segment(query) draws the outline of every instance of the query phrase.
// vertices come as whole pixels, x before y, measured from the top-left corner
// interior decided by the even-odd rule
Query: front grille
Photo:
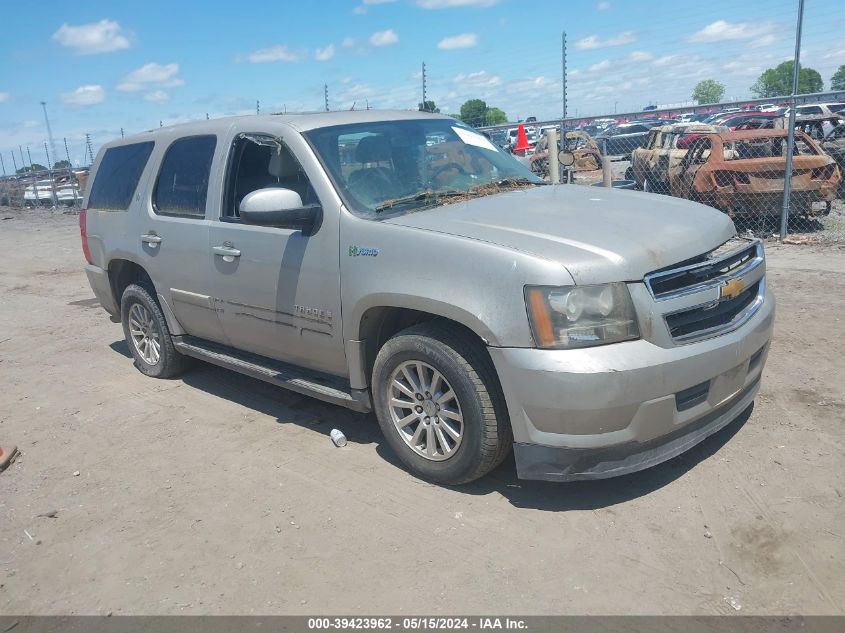
[[[726,328],[744,315],[747,310],[757,299],[761,289],[762,279],[748,287],[734,298],[720,300],[708,305],[695,307],[665,316],[671,336],[676,340],[688,339],[692,335],[699,335],[703,332],[713,330]]]
[[[645,281],[655,299],[659,300],[676,295],[684,290],[692,290],[738,271],[758,257],[758,243],[738,238],[734,238],[713,251],[665,269],[658,270],[646,276]]]

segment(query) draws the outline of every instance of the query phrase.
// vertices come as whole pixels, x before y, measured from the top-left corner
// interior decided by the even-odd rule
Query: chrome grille
[[[672,341],[676,343],[689,343],[735,330],[753,316],[759,308],[765,296],[765,263],[762,243],[758,240],[735,238],[718,248],[668,269],[662,269],[645,276],[644,281],[662,315]]]

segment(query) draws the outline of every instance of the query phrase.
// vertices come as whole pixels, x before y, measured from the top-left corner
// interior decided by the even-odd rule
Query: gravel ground
[[[613,480],[563,485],[516,480],[512,458],[483,480],[456,490],[429,485],[405,473],[382,441],[373,417],[338,409],[202,363],[178,380],[153,380],[134,369],[120,328],[96,305],[83,273],[75,216],[0,209],[0,247],[7,255],[0,281],[0,445],[18,444],[23,456],[0,476],[0,613],[7,614],[484,614],[845,614],[845,337],[845,250],[836,246],[774,246],[769,249],[769,278],[779,301],[774,341],[754,411],[679,458],[644,472]],[[350,444],[336,449],[327,435],[332,427],[344,430]]]

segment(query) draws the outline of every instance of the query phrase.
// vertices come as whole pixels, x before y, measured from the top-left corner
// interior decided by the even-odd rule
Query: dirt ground
[[[0,286],[0,445],[17,444],[23,456],[0,476],[0,613],[9,614],[662,614],[752,614],[845,614],[845,336],[845,251],[840,247],[770,246],[769,279],[779,299],[776,334],[755,410],[680,458],[641,473],[603,482],[552,484],[516,480],[512,458],[484,480],[456,490],[429,485],[405,473],[383,443],[373,418],[317,402],[202,363],[180,380],[156,381],[134,370],[121,330],[95,303],[83,273],[76,217],[55,212],[0,209],[0,250],[5,254]],[[347,433],[349,445],[338,450],[327,436],[334,426]]]

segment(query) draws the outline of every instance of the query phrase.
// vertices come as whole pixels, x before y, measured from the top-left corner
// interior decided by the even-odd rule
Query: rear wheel
[[[434,482],[451,485],[465,483],[481,477],[500,464],[511,447],[512,437],[503,397],[492,363],[484,347],[456,328],[440,322],[433,321],[411,327],[394,336],[380,350],[373,369],[372,386],[376,414],[387,443],[414,474]]]
[[[121,301],[121,314],[124,334],[138,370],[147,375],[160,378],[169,378],[181,373],[188,365],[189,359],[176,351],[165,319],[158,304],[149,289],[142,285],[130,284],[124,291]]]

